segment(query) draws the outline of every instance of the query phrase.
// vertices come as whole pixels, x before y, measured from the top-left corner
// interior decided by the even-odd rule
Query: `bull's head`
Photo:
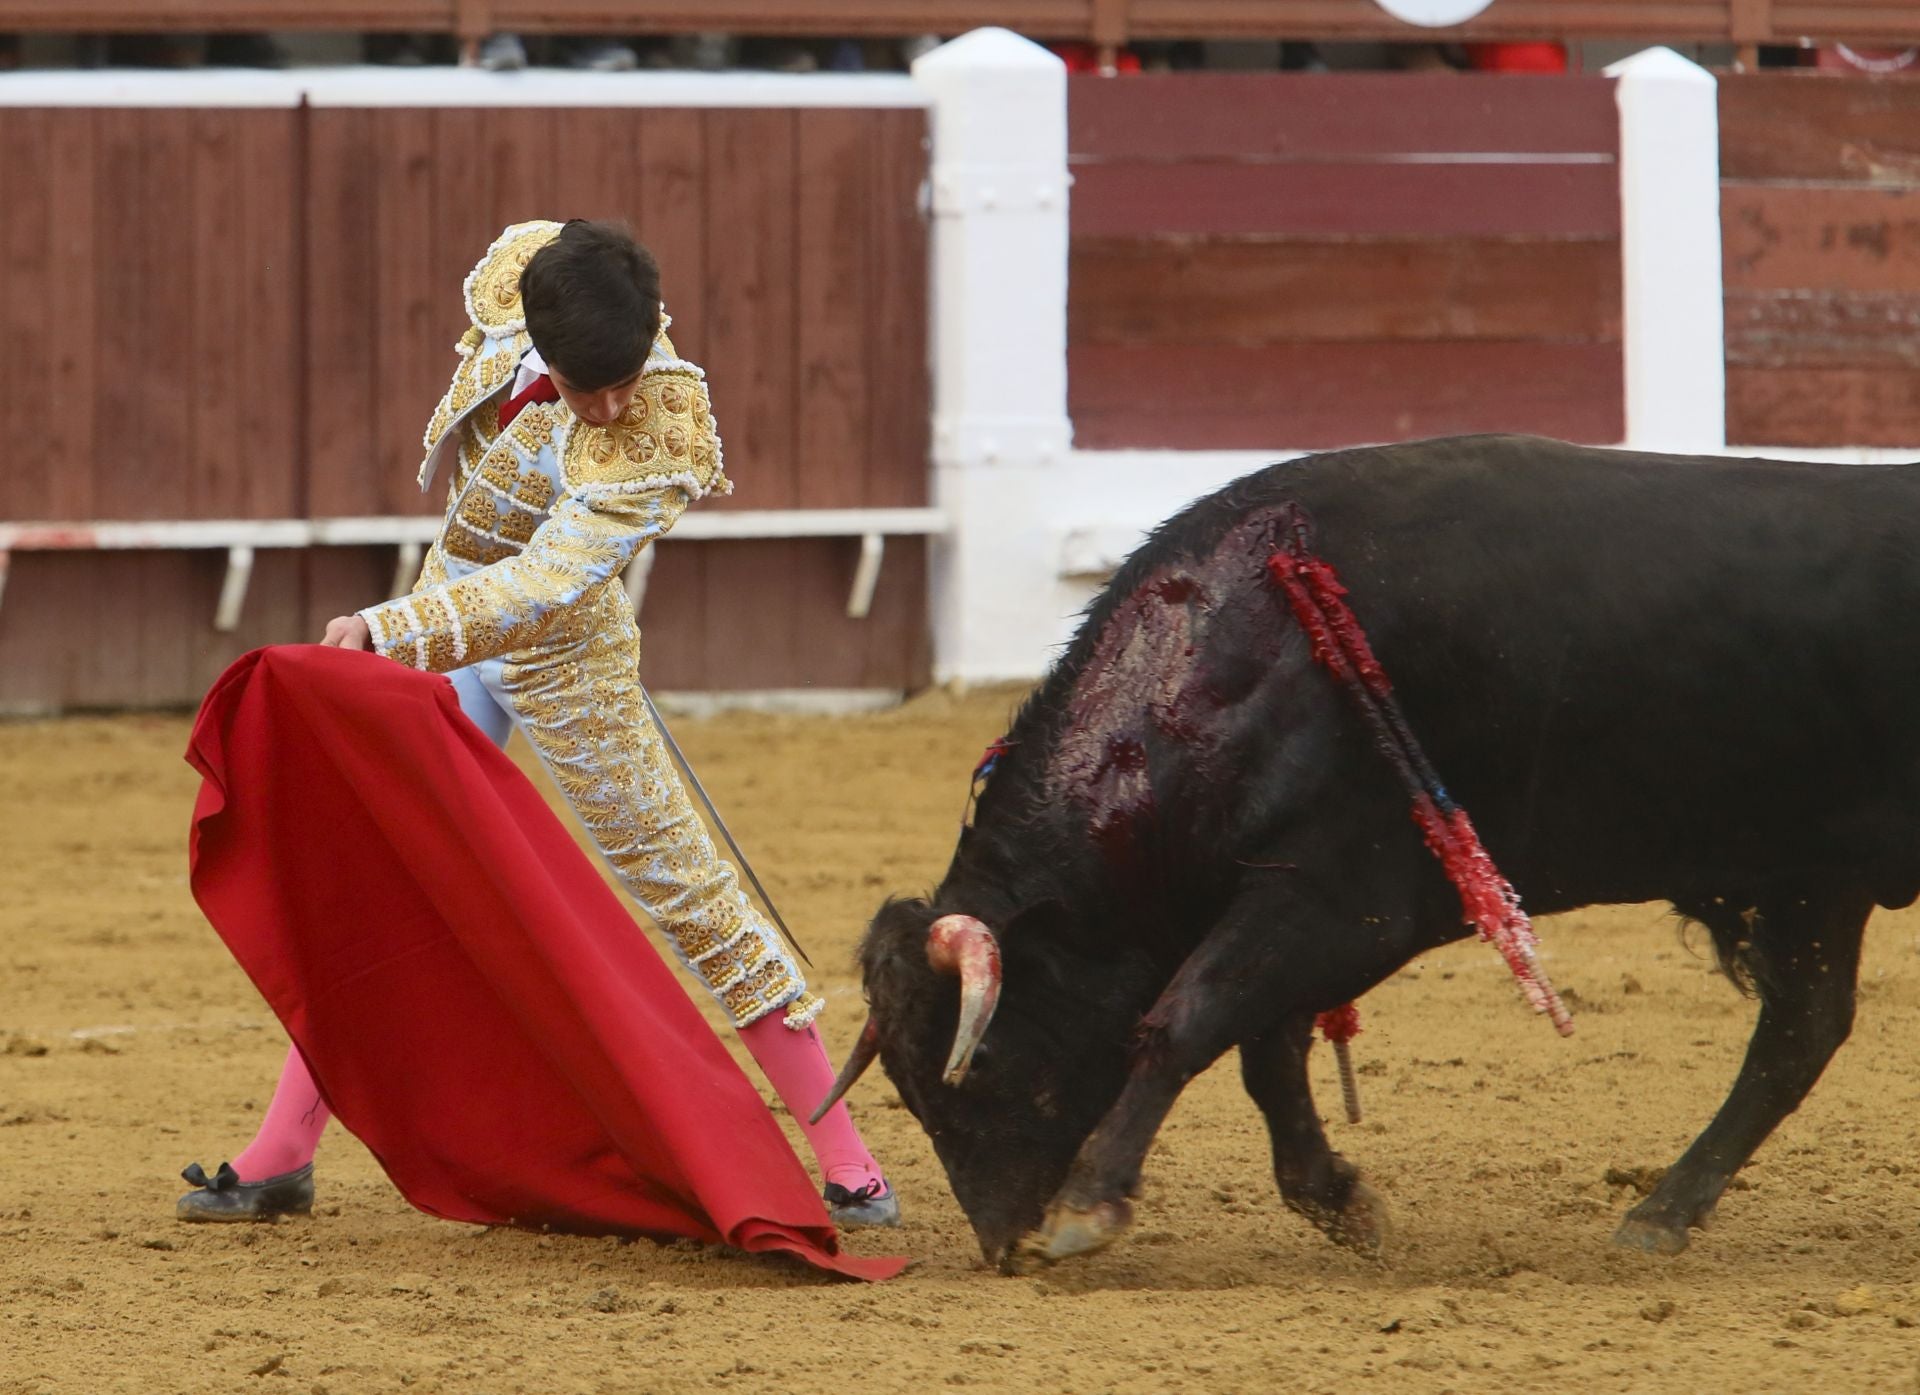
[[[1017,1238],[1038,1224],[1084,1139],[1118,1092],[1125,1062],[1125,1035],[1073,984],[1063,984],[1057,942],[1017,918],[1003,939],[969,914],[941,914],[923,901],[891,901],[871,924],[861,954],[871,1016],[822,1113],[877,1056],[906,1104],[926,1131],[989,1262],[1004,1264]]]

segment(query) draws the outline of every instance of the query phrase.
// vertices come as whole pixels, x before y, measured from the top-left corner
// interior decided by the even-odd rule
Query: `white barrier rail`
[[[411,107],[415,108],[480,107],[871,109],[925,108],[929,98],[909,77],[891,74],[783,74],[752,72],[704,73],[653,70],[611,73],[531,69],[503,74],[471,68],[299,67],[282,71],[203,68],[179,72],[133,70],[28,70],[0,74],[0,106],[21,107],[294,109],[304,104],[317,108]]]
[[[231,633],[237,626],[249,587],[256,550],[324,546],[394,546],[399,549],[392,594],[405,594],[418,572],[424,548],[439,535],[442,518],[423,516],[342,517],[307,520],[226,520],[80,523],[36,522],[0,523],[0,600],[4,596],[11,555],[17,552],[70,551],[225,550],[227,563],[214,620],[214,629]],[[866,619],[876,592],[888,536],[942,537],[950,530],[946,513],[934,508],[879,508],[871,509],[723,511],[689,514],[678,521],[668,541],[836,538],[858,538],[861,548],[846,607],[849,618]],[[651,546],[638,554],[626,573],[626,588],[638,611],[655,552]]]

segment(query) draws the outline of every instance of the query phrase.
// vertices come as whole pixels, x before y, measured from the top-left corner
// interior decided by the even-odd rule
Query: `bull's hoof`
[[[1372,1259],[1378,1259],[1391,1236],[1392,1228],[1390,1208],[1383,1196],[1357,1178],[1350,1185],[1344,1206],[1339,1211],[1309,1201],[1289,1200],[1288,1205],[1308,1220],[1336,1244]]]
[[[1621,1247],[1656,1254],[1675,1255],[1684,1251],[1690,1243],[1689,1227],[1684,1223],[1661,1215],[1643,1214],[1643,1208],[1637,1207],[1624,1218],[1613,1237],[1613,1242]]]
[[[1363,1182],[1357,1181],[1352,1186],[1346,1208],[1322,1228],[1332,1241],[1369,1258],[1378,1259],[1392,1233],[1391,1213],[1385,1198]]]
[[[1014,1272],[1025,1272],[1039,1266],[1097,1251],[1119,1237],[1131,1223],[1132,1207],[1125,1199],[1102,1201],[1084,1209],[1056,1203],[1049,1210],[1040,1228],[1022,1239],[1012,1256]]]

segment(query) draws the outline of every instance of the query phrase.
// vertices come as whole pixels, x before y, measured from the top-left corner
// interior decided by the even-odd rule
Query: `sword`
[[[718,830],[771,918],[788,944],[808,967],[812,968],[812,961],[792,934],[671,733],[650,695],[642,685],[641,694],[647,712],[661,736],[676,765],[701,803],[711,821]]]

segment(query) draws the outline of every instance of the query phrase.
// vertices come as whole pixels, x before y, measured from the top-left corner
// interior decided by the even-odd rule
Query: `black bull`
[[[1377,1249],[1383,1205],[1326,1142],[1304,1064],[1314,1014],[1360,996],[1423,951],[1464,935],[1460,898],[1423,845],[1405,794],[1344,689],[1318,664],[1265,565],[1296,510],[1312,521],[1315,550],[1337,569],[1414,732],[1532,913],[1661,899],[1707,927],[1729,976],[1759,996],[1758,1022],[1730,1097],[1702,1134],[1620,1227],[1621,1242],[1672,1253],[1708,1218],[1726,1182],[1806,1093],[1850,1030],[1860,936],[1873,905],[1905,906],[1920,890],[1920,469],[1652,456],[1484,436],[1340,452],[1269,467],[1187,507],[1128,559],[1017,720],[943,880],[928,900],[892,900],[875,916],[859,952],[872,1016],[864,1038],[929,1136],[989,1261],[1053,1260],[1105,1244],[1126,1226],[1147,1147],[1185,1082],[1237,1045],[1246,1088],[1267,1117],[1282,1197],[1339,1242]],[[942,1076],[956,1031],[955,932],[1004,966],[1001,998],[970,1065]]]

